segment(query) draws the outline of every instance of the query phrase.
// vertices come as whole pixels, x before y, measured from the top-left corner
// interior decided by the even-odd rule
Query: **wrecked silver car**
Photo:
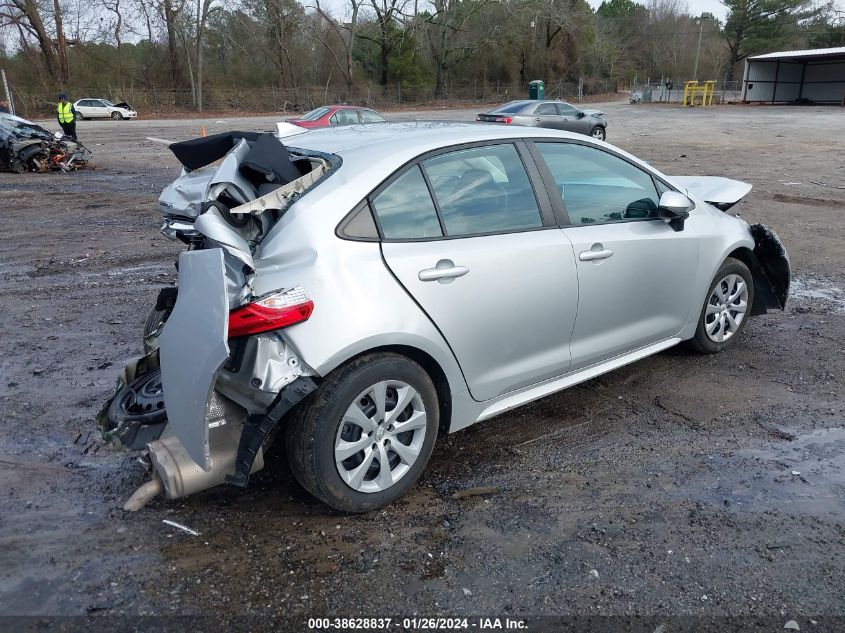
[[[0,170],[20,173],[25,171],[42,172],[53,170],[69,171],[84,166],[91,158],[91,152],[80,143],[71,137],[54,135],[46,129],[25,119],[5,113],[0,113]]]
[[[126,367],[99,419],[106,438],[131,449],[144,450],[152,477],[126,504],[136,510],[158,493],[172,499],[223,483],[245,487],[279,434],[295,478],[316,497],[343,511],[366,511],[391,503],[412,487],[426,465],[438,434],[453,432],[686,341],[700,353],[717,353],[733,345],[750,317],[784,307],[789,291],[789,259],[775,232],[724,213],[750,191],[750,185],[722,178],[668,177],[618,148],[583,136],[550,130],[445,123],[397,123],[295,133],[281,124],[275,134],[229,133],[170,145],[184,171],[160,196],[164,234],[189,246],[178,258],[179,287],[163,289],[145,327],[145,356]]]

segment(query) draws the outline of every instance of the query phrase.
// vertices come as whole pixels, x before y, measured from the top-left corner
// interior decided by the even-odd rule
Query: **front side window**
[[[398,178],[372,200],[373,206],[385,239],[420,239],[442,237],[442,232],[434,205],[419,167],[414,166]]]
[[[571,223],[577,225],[625,221],[657,217],[659,196],[652,178],[647,172],[610,153],[582,145],[567,143],[537,143],[536,146],[548,166],[565,207]]]
[[[500,232],[512,230],[522,230],[542,227],[542,221],[538,205],[524,166],[513,144],[498,144],[491,146],[473,148],[447,153],[424,161],[423,166],[427,174],[440,209],[446,234],[450,236]]]
[[[576,116],[579,112],[579,110],[569,104],[563,102],[559,102],[557,106],[559,113],[563,116]]]
[[[371,110],[364,109],[360,111],[361,116],[363,123],[369,123],[384,122],[387,120],[377,113]]]

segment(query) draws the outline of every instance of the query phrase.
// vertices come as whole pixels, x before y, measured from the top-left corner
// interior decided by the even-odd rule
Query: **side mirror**
[[[577,115],[576,115],[578,119],[581,119],[585,117],[586,115],[584,112],[580,111],[579,111]]]
[[[660,198],[658,208],[658,216],[668,223],[675,231],[679,231],[683,230],[684,222],[689,216],[689,212],[694,207],[692,201],[684,195],[678,192],[672,191],[665,191]]]

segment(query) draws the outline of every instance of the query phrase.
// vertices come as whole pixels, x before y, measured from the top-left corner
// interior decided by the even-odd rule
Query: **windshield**
[[[515,113],[521,111],[530,102],[524,101],[514,101],[505,104],[491,111],[491,112],[496,114],[501,113]]]
[[[0,113],[0,127],[4,132],[20,135],[29,135],[38,136],[50,133],[43,128],[24,119],[11,115]]]
[[[300,120],[310,121],[314,121],[320,118],[329,112],[331,110],[327,107],[319,107],[307,113],[300,118]]]
[[[114,106],[115,104],[108,100],[102,99],[101,102],[108,106]]]

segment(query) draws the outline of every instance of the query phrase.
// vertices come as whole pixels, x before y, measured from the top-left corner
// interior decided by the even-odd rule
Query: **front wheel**
[[[329,375],[315,392],[293,413],[287,423],[286,448],[292,472],[301,485],[318,499],[339,510],[350,512],[366,512],[390,504],[410,489],[420,476],[432,452],[439,424],[439,404],[436,390],[429,376],[422,367],[405,357],[394,353],[377,353],[358,358]]]
[[[111,114],[111,118],[114,120],[122,120],[123,118],[120,112],[114,112]]]
[[[599,126],[595,126],[592,130],[590,135],[594,138],[603,141],[606,139],[606,133],[605,128]]]
[[[80,114],[82,113],[77,112],[76,116],[79,121],[81,121],[85,119],[84,115]]]
[[[744,327],[751,312],[754,295],[753,278],[747,266],[737,259],[729,258],[721,266],[709,288],[706,300],[702,308],[695,336],[690,341],[690,346],[697,351],[703,353],[718,353],[733,344]]]

